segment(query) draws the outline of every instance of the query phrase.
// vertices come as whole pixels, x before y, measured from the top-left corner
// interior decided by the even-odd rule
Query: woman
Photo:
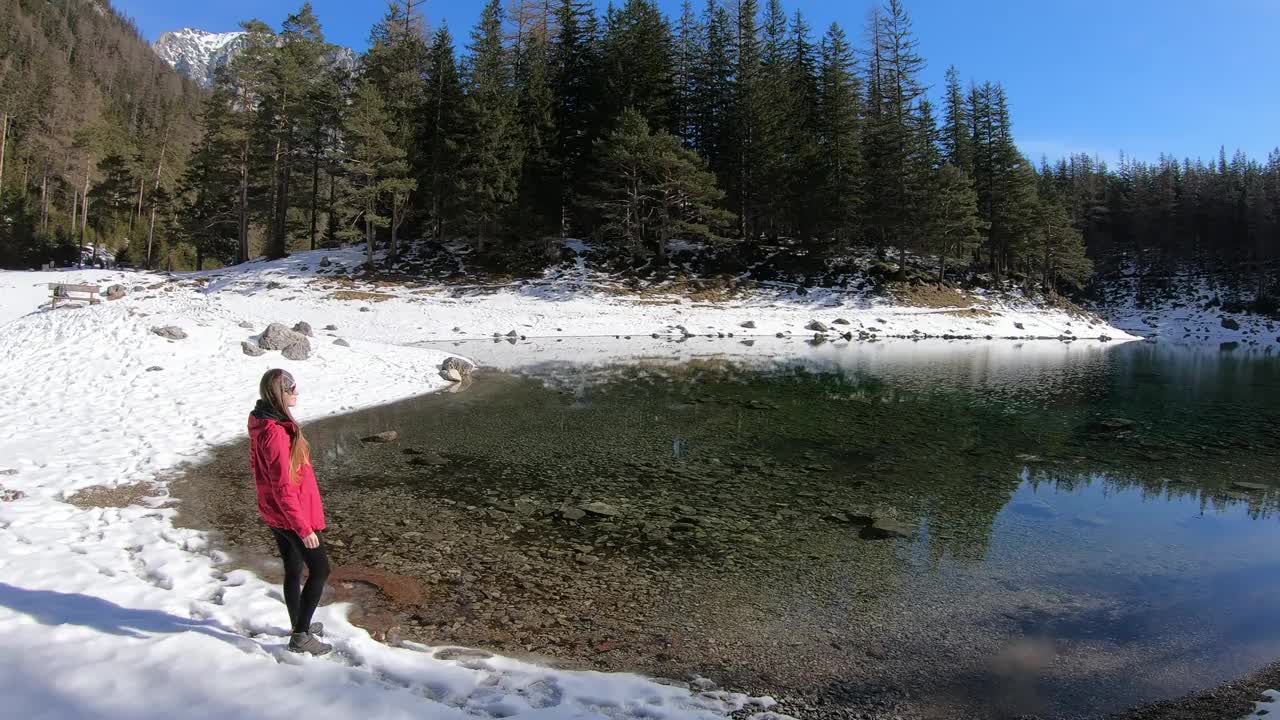
[[[323,505],[310,459],[309,446],[290,409],[297,404],[298,388],[293,377],[283,369],[271,369],[260,380],[260,398],[248,421],[251,444],[251,461],[256,484],[259,513],[274,534],[284,565],[284,596],[291,623],[290,651],[320,655],[333,649],[315,636],[323,633],[322,624],[310,622],[320,600],[330,569],[326,551],[318,533],[325,528]],[[301,583],[304,564],[308,572],[306,584]]]

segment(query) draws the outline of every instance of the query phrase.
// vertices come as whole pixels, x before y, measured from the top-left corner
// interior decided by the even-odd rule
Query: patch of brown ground
[[[418,607],[425,600],[426,595],[421,584],[413,578],[361,565],[344,565],[333,568],[330,577],[330,583],[337,587],[351,583],[363,583],[377,588],[390,602],[403,609]]]
[[[918,307],[949,308],[967,308],[976,303],[978,299],[967,293],[952,288],[944,287],[933,284],[921,285],[898,285],[892,288],[891,294],[906,306]]]
[[[85,509],[105,507],[120,508],[140,504],[143,499],[156,495],[156,486],[148,481],[129,485],[113,486],[93,486],[79,491],[65,500],[70,504]]]
[[[380,302],[392,299],[396,296],[382,293],[348,290],[341,290],[333,293],[332,298],[336,300],[353,300],[358,301],[365,300],[373,302]]]
[[[0,502],[12,502],[23,498],[27,495],[21,491],[0,487]]]

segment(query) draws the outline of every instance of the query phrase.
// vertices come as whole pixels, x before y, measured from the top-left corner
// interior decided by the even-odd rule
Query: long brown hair
[[[310,463],[309,445],[300,426],[294,418],[285,399],[286,391],[293,391],[297,385],[291,374],[282,369],[271,369],[264,374],[260,382],[260,398],[280,416],[288,419],[296,427],[291,436],[290,467],[290,479],[295,483],[299,483],[299,473],[303,465]]]

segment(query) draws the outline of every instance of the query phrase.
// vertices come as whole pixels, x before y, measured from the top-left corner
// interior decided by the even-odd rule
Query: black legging
[[[284,596],[291,622],[291,632],[296,633],[308,632],[330,571],[330,566],[323,540],[316,549],[307,549],[296,532],[272,527],[272,533],[276,540],[284,565],[285,574],[283,585]],[[306,584],[301,583],[304,564],[308,572]]]

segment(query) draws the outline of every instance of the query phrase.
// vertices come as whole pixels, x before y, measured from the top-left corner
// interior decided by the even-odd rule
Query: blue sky
[[[1122,151],[1138,159],[1155,160],[1162,151],[1180,157],[1216,158],[1219,145],[1242,149],[1260,161],[1280,143],[1280,97],[1275,80],[1280,57],[1280,0],[906,0],[922,51],[929,63],[924,79],[939,94],[946,66],[955,63],[964,79],[1003,81],[1010,98],[1016,136],[1024,151],[1035,159],[1044,153],[1052,159],[1069,152],[1088,152],[1113,162]],[[196,4],[166,0],[116,0],[116,7],[133,17],[147,38],[153,41],[163,31],[188,26],[214,31],[234,30],[242,18],[257,17],[275,26],[301,3],[266,0],[216,0]],[[386,7],[376,0],[312,0],[330,40],[361,50],[367,43],[368,30]],[[817,32],[838,21],[861,46],[871,0],[783,0],[789,12],[800,9]],[[427,0],[426,11],[433,24],[446,20],[463,46],[482,5],[481,0]],[[680,0],[658,0],[673,18],[678,13]]]

